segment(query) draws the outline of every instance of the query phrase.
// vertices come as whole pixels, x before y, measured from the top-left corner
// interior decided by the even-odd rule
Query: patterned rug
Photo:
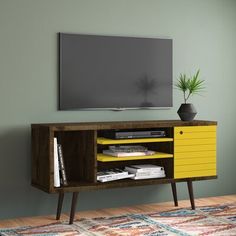
[[[73,236],[77,235],[82,236],[160,236],[172,236],[176,235],[185,236],[193,235],[210,236],[236,236],[236,203],[234,204],[217,205],[200,207],[195,210],[194,211],[188,208],[184,208],[160,212],[154,212],[142,214],[131,214],[109,217],[91,218],[76,220],[73,225],[68,225],[68,222],[58,222],[51,224],[34,227],[29,226],[17,228],[0,229],[0,235],[5,236],[26,235],[43,236],[47,235],[52,236],[60,235]]]

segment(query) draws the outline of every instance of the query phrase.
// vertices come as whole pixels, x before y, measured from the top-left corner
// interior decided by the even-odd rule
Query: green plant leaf
[[[186,74],[180,74],[180,76],[176,84],[175,85],[178,89],[184,92],[185,91],[187,91],[188,87],[188,80]]]
[[[200,70],[199,69],[195,75],[193,75],[193,77],[189,79],[188,88],[190,94],[196,94],[200,92],[204,89],[203,82],[204,84],[204,80],[202,80],[198,79],[199,74]]]
[[[186,74],[180,74],[179,79],[178,79],[176,84],[175,85],[178,89],[182,91],[184,96],[184,102],[186,103],[190,96],[194,94],[199,94],[205,89],[204,84],[205,81],[198,78],[199,76],[200,70],[199,70],[191,77],[187,78]]]

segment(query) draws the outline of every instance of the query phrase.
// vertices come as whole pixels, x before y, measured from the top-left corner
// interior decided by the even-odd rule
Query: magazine
[[[109,146],[109,150],[116,152],[143,152],[148,151],[148,148],[140,145],[115,145],[117,146],[111,145],[113,146]]]
[[[105,177],[107,178],[98,179],[99,182],[106,182],[118,180],[122,179],[131,178],[135,177],[135,174],[127,174],[129,175],[120,176],[114,175],[116,176]]]
[[[113,169],[109,169],[111,170],[97,172],[97,179],[98,181],[106,179],[111,179],[123,177],[127,177],[129,175],[128,171],[125,171],[121,169],[117,168]]]
[[[143,172],[154,172],[152,173],[158,172],[164,170],[164,167],[159,166],[150,164],[144,164],[142,165],[133,165],[125,167],[125,170],[132,173]]]
[[[156,153],[153,151],[141,151],[143,152],[139,151],[131,152],[117,151],[107,150],[103,150],[103,154],[116,157],[122,157],[137,156],[142,156],[153,155]]]

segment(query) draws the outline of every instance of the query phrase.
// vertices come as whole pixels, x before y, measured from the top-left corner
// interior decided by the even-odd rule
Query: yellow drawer
[[[175,172],[174,177],[174,178],[178,179],[179,178],[185,178],[198,177],[211,176],[215,176],[216,174],[216,169],[211,169],[207,170],[201,170],[195,171]]]
[[[200,139],[183,139],[175,140],[174,144],[175,146],[186,145],[199,145],[212,144],[216,144],[216,139],[214,138],[202,138]]]
[[[174,160],[175,166],[189,165],[196,164],[203,164],[212,163],[216,163],[216,157],[214,156],[210,156],[212,157],[196,157],[192,158],[192,157],[181,159],[176,159]]]
[[[190,126],[188,127],[175,127],[174,130],[174,138],[177,139],[190,139],[207,138],[216,138],[216,126]]]
[[[179,152],[175,153],[174,158],[176,159],[174,160],[181,159],[196,158],[200,158],[204,157],[202,158],[215,157],[216,155],[216,151],[214,150],[212,151],[204,151],[192,152],[186,153],[188,152],[182,152],[184,153]]]
[[[216,169],[216,163],[208,163],[206,164],[195,164],[189,165],[175,166],[175,171],[177,172],[194,171],[206,170],[211,169]]]
[[[216,149],[216,145],[214,144],[211,144],[207,145],[193,145],[179,146],[175,146],[174,151],[176,156],[176,153],[181,152],[191,152],[208,151],[215,151]]]

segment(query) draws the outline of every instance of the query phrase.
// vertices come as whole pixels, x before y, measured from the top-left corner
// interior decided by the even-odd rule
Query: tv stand
[[[187,185],[192,209],[195,209],[193,190],[193,181],[212,179],[217,178],[216,171],[216,132],[217,122],[213,121],[199,121],[185,122],[177,120],[163,120],[161,121],[135,121],[113,122],[68,123],[32,124],[32,185],[37,188],[49,193],[54,193],[58,194],[58,201],[56,219],[60,219],[61,212],[63,204],[64,194],[68,192],[72,193],[72,200],[69,224],[73,223],[78,196],[78,192],[92,190],[161,184],[171,184],[171,187],[175,206],[178,206],[176,182],[186,182]],[[139,180],[125,179],[102,183],[97,181],[97,172],[112,168],[121,168],[134,164],[154,164],[165,167],[166,178],[146,179]],[[102,155],[102,151],[109,145],[118,145],[121,144],[141,144],[156,152],[156,154],[149,156],[126,158],[120,158]],[[166,137],[154,138],[124,139],[115,140],[103,137],[103,133],[115,130],[141,130],[152,130],[159,129],[165,130]],[[54,136],[62,146],[66,173],[68,181],[68,186],[54,187]]]

